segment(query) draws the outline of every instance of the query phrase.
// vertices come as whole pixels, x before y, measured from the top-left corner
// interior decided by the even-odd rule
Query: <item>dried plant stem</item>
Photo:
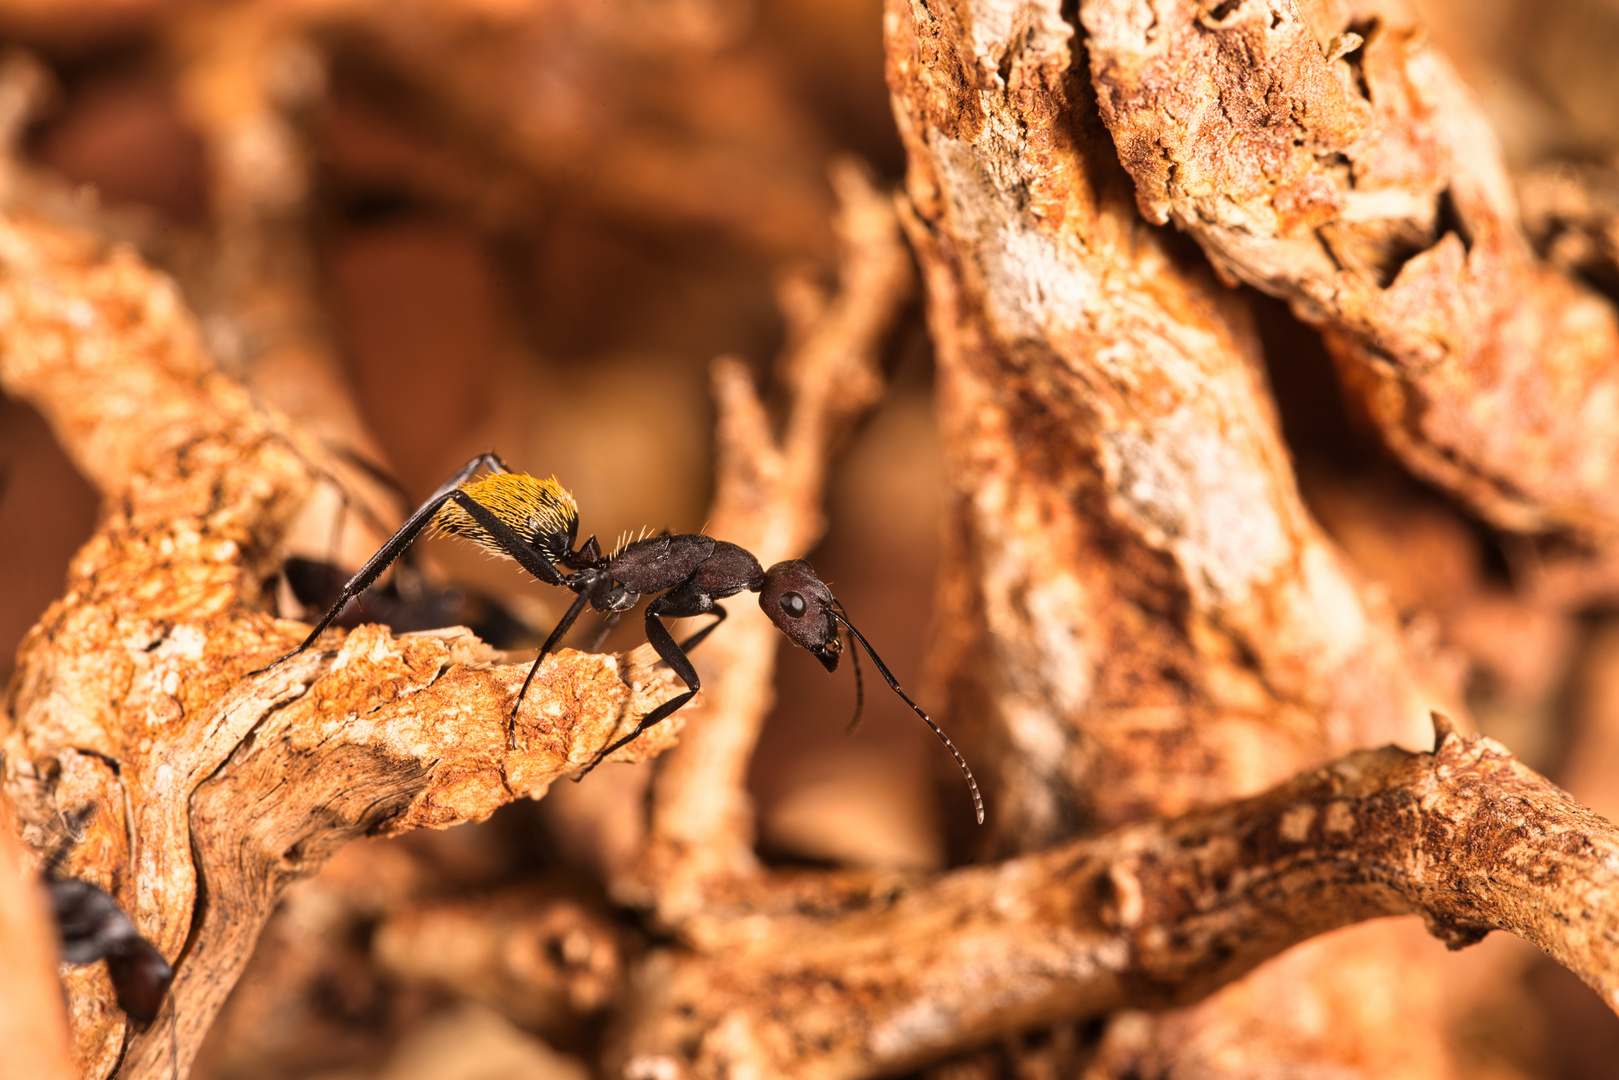
[[[764,566],[804,554],[823,531],[822,504],[829,458],[853,422],[880,395],[879,349],[913,283],[909,261],[890,202],[853,162],[837,163],[831,175],[842,205],[835,223],[841,255],[836,293],[826,297],[806,278],[790,278],[781,293],[789,324],[789,346],[779,366],[789,403],[784,432],[778,440],[744,366],[725,358],[714,365],[713,380],[720,411],[717,492],[707,531],[753,551]],[[705,881],[748,873],[753,867],[752,816],[745,789],[747,768],[769,707],[779,633],[748,595],[735,604],[724,632],[716,635],[702,657],[705,702],[677,752],[662,764],[654,795],[652,840],[642,878],[655,882],[660,916],[675,923],[698,913]]]
[[[1493,928],[1517,933],[1571,968],[1619,1008],[1619,832],[1486,738],[1464,739],[1436,716],[1437,748],[1430,754],[1393,748],[1357,752],[1249,799],[1167,820],[1147,821],[987,868],[962,870],[926,883],[890,877],[822,896],[821,906],[751,922],[722,948],[701,956],[667,956],[643,974],[645,998],[626,1057],[629,1075],[853,1077],[895,1072],[1007,1031],[1132,1007],[1158,1008],[1192,1002],[1298,942],[1360,920],[1415,912],[1452,948],[1473,943]]]
[[[0,384],[47,415],[61,443],[107,496],[103,521],[73,564],[65,597],[53,605],[20,648],[5,737],[5,783],[35,841],[45,840],[60,812],[93,803],[98,813],[66,869],[110,889],[149,939],[179,964],[171,1001],[178,1010],[181,1060],[188,1061],[245,962],[281,888],[314,870],[347,838],[480,819],[517,795],[533,795],[592,760],[598,750],[675,690],[671,673],[649,670],[649,652],[632,659],[563,652],[542,669],[514,726],[507,715],[525,670],[460,630],[397,638],[374,626],[356,630],[336,650],[316,649],[259,677],[248,676],[302,639],[300,626],[274,622],[257,607],[280,533],[313,486],[321,453],[214,368],[172,283],[143,265],[130,251],[37,219],[15,216],[0,222],[0,292],[7,310]],[[170,1069],[167,1024],[130,1040],[104,980],[70,979],[75,1041],[88,1076],[105,1077],[122,1058],[124,1076],[162,1076]],[[630,761],[658,752],[677,734],[678,722],[622,751]]]

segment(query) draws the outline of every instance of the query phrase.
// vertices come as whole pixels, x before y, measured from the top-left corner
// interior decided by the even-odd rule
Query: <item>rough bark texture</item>
[[[1390,611],[1357,580],[1302,507],[1244,314],[1205,271],[1182,265],[1167,238],[1141,224],[1084,80],[1084,58],[1058,5],[894,4],[887,9],[890,83],[910,157],[911,235],[923,266],[940,366],[940,404],[953,506],[937,668],[948,680],[951,724],[991,776],[991,851],[1027,850],[1073,834],[1246,794],[1355,745],[1418,738],[1424,710],[1446,692],[1424,684]],[[1410,987],[1400,949],[1389,940],[1357,946],[1386,960],[1390,982]],[[1345,1047],[1388,1039],[1371,1027],[1340,1040]],[[1229,1030],[1235,1021],[1215,1015],[1203,1027]],[[1401,1037],[1424,1041],[1415,1023]]]
[[[0,26],[53,27],[78,49],[142,39],[201,162],[195,218],[142,220],[24,161],[71,159],[63,126],[30,132],[51,84],[44,65],[1,56],[0,388],[34,405],[105,500],[101,522],[19,655],[0,728],[0,955],[0,997],[39,1011],[21,1036],[49,1076],[70,1038],[83,1076],[167,1076],[172,1018],[183,1073],[251,1080],[310,1075],[686,1078],[1018,1075],[1163,1080],[1554,1075],[1518,1062],[1475,1069],[1454,1018],[1520,977],[1513,960],[1441,965],[1442,952],[1502,928],[1546,952],[1619,1010],[1619,832],[1524,764],[1556,760],[1558,698],[1579,694],[1566,784],[1592,809],[1612,812],[1619,645],[1570,608],[1613,584],[1613,315],[1578,279],[1612,287],[1615,202],[1605,169],[1547,169],[1523,179],[1523,226],[1479,113],[1410,17],[1386,5],[887,0],[885,95],[869,9],[871,103],[892,103],[903,147],[880,124],[900,200],[847,160],[830,170],[811,104],[838,81],[792,65],[818,41],[753,48],[748,25],[823,4],[618,0],[238,0],[228,3],[0,0]],[[490,448],[543,473],[576,442],[611,480],[582,506],[607,536],[602,499],[746,546],[766,564],[809,552],[849,495],[833,455],[878,398],[895,353],[923,354],[906,235],[921,267],[947,490],[933,677],[915,686],[985,781],[989,825],[973,832],[959,776],[929,741],[958,868],[925,873],[772,863],[852,847],[757,848],[751,780],[778,688],[778,636],[746,593],[699,651],[700,697],[622,756],[651,758],[462,829],[572,773],[679,684],[645,652],[549,658],[514,725],[507,714],[525,668],[458,627],[405,636],[367,625],[260,675],[303,635],[276,575],[289,552],[357,563],[399,520],[386,457],[417,487],[439,458]],[[524,329],[488,328],[484,362],[437,340],[372,359],[371,380],[425,387],[415,413],[348,397],[367,347],[335,330],[353,249],[429,222],[473,235],[510,305],[544,308]],[[1221,279],[1254,281],[1327,333],[1352,396],[1410,467],[1513,535],[1503,540],[1415,486],[1309,473],[1302,498],[1259,353],[1287,313]],[[173,997],[151,1031],[128,1030],[101,964],[51,974],[34,881],[40,859],[86,806],[96,810],[62,870],[107,887],[178,969]],[[779,334],[761,268],[793,259],[775,297],[787,329],[771,393],[730,357],[706,368],[718,405],[713,502],[669,431],[703,429],[657,336],[677,327],[710,356]],[[888,505],[814,558],[852,547],[869,585],[893,550],[924,563]],[[1521,757],[1449,725],[1470,659],[1469,699]],[[75,52],[58,63],[70,117],[96,97]],[[420,308],[454,305],[431,288],[381,308],[411,336]],[[929,821],[885,757],[861,776]],[[832,585],[860,626],[883,610],[840,571]],[[690,491],[686,526],[624,493]],[[891,658],[925,618],[908,608],[876,643]],[[811,818],[824,833],[880,827],[857,812]]]
[[[956,502],[948,535],[961,576],[948,580],[938,669],[949,672],[953,716],[994,768],[1001,847],[1036,846],[1049,837],[1250,791],[1346,747],[1391,738],[1418,738],[1425,705],[1436,701],[1406,657],[1391,613],[1367,595],[1300,504],[1245,316],[1206,274],[1180,265],[1161,237],[1138,223],[1100,128],[1083,120],[1089,96],[1072,72],[1071,30],[1053,7],[997,22],[994,9],[890,6],[890,75],[911,158],[912,234],[930,286],[930,320],[941,351],[941,411]]]
[[[1618,831],[1485,739],[1464,739],[1440,722],[1435,752],[1360,751],[1245,801],[1137,825],[930,882],[893,878],[847,882],[796,912],[778,911],[717,957],[654,960],[640,975],[642,1012],[629,1018],[636,1035],[624,1075],[637,1077],[767,1075],[847,1077],[893,1073],[1014,1029],[1128,1008],[1158,1008],[1194,1001],[1300,941],[1361,919],[1416,912],[1452,948],[1470,944],[1491,929],[1511,929],[1578,971],[1613,1005],[1619,1006]]]
[[[1609,303],[1535,257],[1525,238],[1498,145],[1471,96],[1400,4],[1269,1],[1217,4],[1087,0],[1080,9],[1100,108],[1149,221],[1174,223],[1196,239],[1221,273],[1290,300],[1297,315],[1323,328],[1340,361],[1345,385],[1407,466],[1502,527],[1527,532],[1565,532],[1592,546],[1607,545],[1619,524],[1619,434],[1619,324]]]
[[[49,838],[57,815],[91,803],[98,813],[65,869],[110,889],[151,942],[180,963],[170,1006],[178,1009],[182,1060],[188,1060],[247,959],[280,891],[354,836],[480,819],[519,794],[535,794],[586,763],[618,732],[670,694],[674,676],[610,657],[565,654],[546,664],[515,724],[506,715],[524,672],[462,631],[398,639],[374,627],[351,634],[336,651],[316,649],[255,679],[244,678],[301,640],[297,625],[278,624],[255,607],[276,539],[319,475],[300,437],[214,368],[173,285],[143,265],[131,251],[16,213],[0,224],[7,325],[0,380],[8,393],[33,401],[108,500],[98,534],[76,558],[66,593],[24,642],[7,703],[6,783],[35,842]],[[129,1039],[104,980],[88,969],[68,979],[75,1040],[87,1075],[162,1075],[170,1066],[167,1027]],[[679,732],[676,724],[622,751],[632,760],[661,749]]]

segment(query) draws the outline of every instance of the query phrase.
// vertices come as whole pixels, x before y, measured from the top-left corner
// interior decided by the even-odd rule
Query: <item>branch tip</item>
[[[1433,752],[1438,753],[1447,739],[1451,737],[1460,737],[1460,733],[1454,721],[1448,715],[1437,710],[1431,710],[1430,715],[1433,726],[1435,738]]]

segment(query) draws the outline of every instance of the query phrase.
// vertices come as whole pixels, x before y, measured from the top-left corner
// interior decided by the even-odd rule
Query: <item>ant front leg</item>
[[[708,613],[714,617],[712,622],[691,635],[680,643],[680,649],[684,652],[688,653],[702,643],[727,617],[727,610],[716,603]]]
[[[724,613],[705,590],[689,583],[649,603],[646,612],[646,631],[648,640],[659,655],[688,687],[688,691],[663,703],[642,718],[634,730],[602,750],[578,778],[581,779],[615,751],[630,743],[688,703],[700,689],[699,677],[689,658],[662,622],[663,617],[676,618],[715,613],[720,616],[713,625],[693,636],[698,641],[724,618]]]

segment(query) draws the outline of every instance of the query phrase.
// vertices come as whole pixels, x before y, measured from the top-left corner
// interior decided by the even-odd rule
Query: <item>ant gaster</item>
[[[717,601],[744,591],[759,593],[761,609],[790,640],[811,652],[829,672],[835,671],[843,649],[840,628],[864,648],[891,689],[924,720],[954,757],[969,785],[978,822],[985,820],[981,795],[966,761],[942,729],[911,699],[807,562],[789,559],[764,570],[756,558],[740,546],[700,534],[663,535],[635,540],[604,556],[594,534],[575,549],[579,514],[573,497],[554,477],[544,480],[511,471],[497,455],[488,452],[472,459],[434,492],[344,586],[337,599],[298,648],[274,663],[278,664],[308,649],[354,597],[364,592],[425,528],[469,539],[497,555],[511,558],[540,581],[572,590],[576,598],[543,645],[511,710],[514,717],[538,668],[588,606],[608,615],[604,633],[645,594],[660,593],[645,608],[647,640],[689,689],[645,715],[634,730],[600,752],[585,772],[691,701],[701,684],[688,655],[727,615]],[[713,621],[677,644],[662,619],[712,615]],[[473,479],[482,467],[489,474]]]
[[[50,881],[48,887],[58,927],[62,960],[71,965],[84,965],[105,959],[119,1007],[135,1022],[144,1028],[156,1017],[173,976],[173,968],[157,948],[141,936],[130,918],[105,891],[88,881],[68,878]]]

